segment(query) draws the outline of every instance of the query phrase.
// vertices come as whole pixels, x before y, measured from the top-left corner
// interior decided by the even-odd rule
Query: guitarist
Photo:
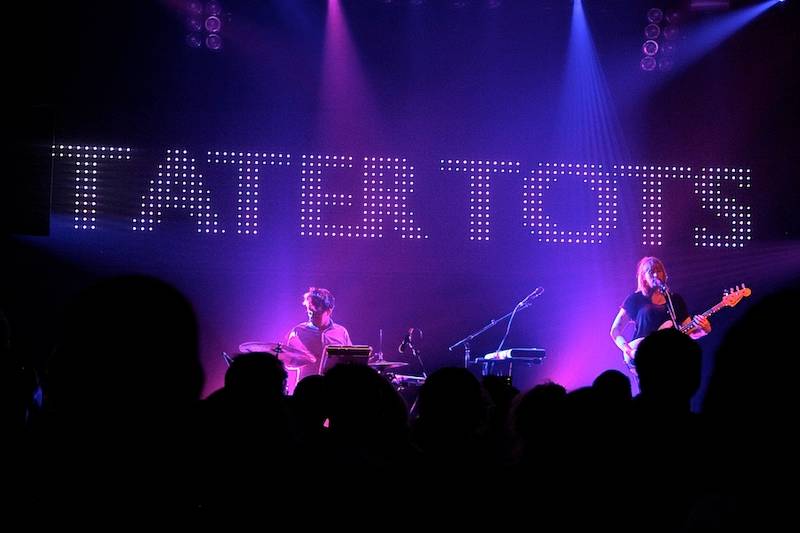
[[[639,342],[651,332],[678,324],[683,325],[694,324],[686,332],[691,338],[696,339],[704,336],[711,331],[711,325],[707,318],[698,315],[693,318],[689,315],[685,301],[679,294],[671,293],[666,285],[667,275],[663,262],[656,257],[646,256],[639,260],[636,271],[637,290],[625,299],[612,324],[610,334],[616,345],[623,353],[625,362],[629,369],[635,373],[635,352]],[[623,335],[624,330],[631,322],[635,325],[632,340],[628,341]]]

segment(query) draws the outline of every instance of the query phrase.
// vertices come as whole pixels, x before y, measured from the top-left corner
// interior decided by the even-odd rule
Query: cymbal
[[[380,369],[385,369],[396,368],[409,365],[407,362],[393,361],[380,360],[373,362],[368,362],[368,366],[373,367]]]
[[[239,345],[239,352],[266,352],[276,355],[284,364],[287,369],[298,369],[306,365],[315,363],[318,359],[312,354],[304,351],[287,345],[282,343],[257,341],[243,343]]]

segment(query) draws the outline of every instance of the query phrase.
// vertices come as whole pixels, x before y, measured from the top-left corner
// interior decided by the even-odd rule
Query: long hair
[[[659,267],[666,273],[666,270],[662,261],[656,257],[652,256],[645,256],[638,261],[636,271],[637,291],[647,296],[647,289],[645,277],[647,272]]]

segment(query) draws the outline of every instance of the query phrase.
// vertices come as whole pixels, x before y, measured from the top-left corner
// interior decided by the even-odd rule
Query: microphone
[[[408,348],[411,344],[411,336],[415,328],[409,328],[408,332],[405,336],[398,349],[399,353],[405,353]]]
[[[664,281],[659,278],[654,278],[653,281],[653,287],[661,291],[665,291],[667,290],[667,286],[665,281]]]

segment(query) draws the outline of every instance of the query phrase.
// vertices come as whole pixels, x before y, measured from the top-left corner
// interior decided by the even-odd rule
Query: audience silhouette
[[[706,473],[704,498],[692,514],[691,531],[712,530],[719,531],[736,528],[767,530],[782,529],[794,519],[792,495],[783,488],[784,483],[794,480],[793,466],[798,446],[798,438],[792,422],[795,416],[797,361],[797,338],[794,321],[796,306],[800,299],[800,285],[794,284],[767,296],[751,305],[744,314],[727,332],[717,351],[702,409],[712,436]]]
[[[435,513],[441,495],[462,500],[485,488],[520,487],[502,493],[508,519],[534,517],[543,528],[553,525],[656,531],[720,531],[737,527],[764,528],[787,520],[792,506],[774,482],[791,462],[798,442],[791,427],[795,360],[791,319],[800,291],[793,287],[762,299],[728,330],[716,354],[701,414],[691,412],[690,401],[700,385],[702,352],[696,341],[674,329],[655,330],[638,347],[637,365],[640,393],[632,399],[630,378],[615,369],[602,372],[590,386],[569,391],[550,381],[521,393],[507,379],[489,376],[482,383],[465,368],[441,368],[430,375],[419,392],[416,417],[409,421],[408,408],[390,380],[366,366],[343,363],[299,382],[292,397],[285,396],[287,374],[282,362],[271,353],[237,354],[226,372],[224,386],[199,402],[203,380],[194,310],[186,298],[170,284],[143,275],[106,279],[85,290],[67,309],[42,381],[44,400],[39,412],[32,398],[38,383],[24,372],[12,349],[9,323],[0,311],[0,360],[3,372],[3,428],[25,446],[16,447],[30,467],[18,484],[17,494],[37,493],[37,500],[25,500],[19,509],[40,512],[86,514],[101,510],[145,516],[168,512],[272,512],[295,505],[297,495],[322,501],[316,509],[334,513],[348,503],[349,494],[338,489],[343,478],[358,489],[398,497],[413,489],[419,502]],[[754,373],[755,364],[779,366],[768,380]]]
[[[43,416],[34,430],[36,450],[42,462],[39,482],[42,489],[41,507],[52,511],[102,508],[141,512],[187,509],[194,504],[186,482],[196,467],[191,461],[192,442],[188,435],[188,414],[199,396],[204,378],[198,355],[198,331],[194,312],[190,303],[179,291],[164,282],[144,276],[125,276],[101,281],[83,292],[67,309],[56,347],[47,365],[44,386],[45,395]]]

